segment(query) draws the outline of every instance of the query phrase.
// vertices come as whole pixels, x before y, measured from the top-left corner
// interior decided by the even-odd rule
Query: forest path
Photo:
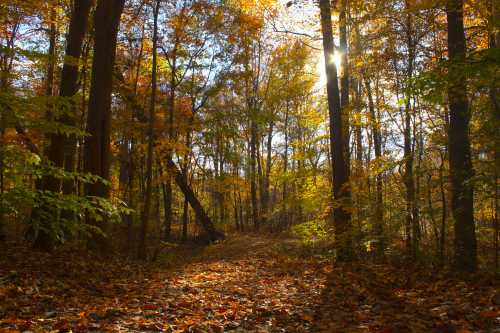
[[[335,265],[325,259],[300,256],[300,245],[296,240],[246,235],[231,235],[226,241],[205,247],[194,247],[188,244],[163,250],[156,265],[143,265],[117,258],[103,260],[85,252],[69,251],[56,253],[52,256],[32,252],[24,247],[10,247],[6,257],[0,257],[0,332],[48,331],[63,332],[197,332],[376,332],[382,333],[399,332],[499,332],[499,295],[494,293],[499,284],[488,280],[471,279],[467,283],[448,274],[371,264]]]
[[[187,244],[163,249],[154,265],[141,265],[136,262],[115,258],[104,259],[96,257],[89,253],[69,250],[57,252],[51,256],[33,252],[25,247],[7,246],[7,257],[0,257],[0,332],[48,331],[71,332],[222,332],[226,331],[245,332],[309,332],[314,318],[315,308],[330,269],[328,262],[299,257],[289,254],[298,244],[293,240],[262,236],[240,235],[231,235],[223,242],[204,247]]]

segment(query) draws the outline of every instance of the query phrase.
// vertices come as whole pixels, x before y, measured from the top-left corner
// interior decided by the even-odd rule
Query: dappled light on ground
[[[35,331],[79,332],[96,331],[137,332],[153,331],[176,332],[375,332],[485,332],[498,326],[499,301],[494,282],[485,280],[465,282],[442,273],[433,274],[370,264],[349,266],[332,265],[329,260],[296,255],[300,244],[292,240],[246,236],[233,236],[226,241],[199,250],[196,257],[188,257],[172,248],[170,258],[177,252],[183,257],[169,264],[161,255],[158,263],[147,266],[116,259],[99,260],[86,253],[62,252],[51,258],[19,247],[2,259],[0,271],[0,331]],[[23,261],[15,259],[21,257],[28,258]]]

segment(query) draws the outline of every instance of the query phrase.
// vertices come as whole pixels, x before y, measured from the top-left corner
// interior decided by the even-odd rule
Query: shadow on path
[[[444,275],[430,272],[405,270],[383,265],[365,264],[357,264],[352,266],[344,265],[335,267],[328,279],[327,285],[316,308],[315,321],[311,331],[316,333],[327,332],[366,332],[389,333],[420,332],[452,333],[483,332],[498,332],[499,327],[488,318],[484,318],[485,310],[492,309],[488,299],[495,287],[482,284],[467,283]]]

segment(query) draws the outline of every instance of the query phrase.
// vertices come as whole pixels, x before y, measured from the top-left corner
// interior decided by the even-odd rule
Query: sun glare
[[[331,57],[330,61],[333,61],[337,69],[337,71],[339,71],[341,70],[342,60],[342,56],[340,52],[335,52]]]
[[[318,84],[321,86],[325,86],[327,82],[325,64],[324,58],[323,54],[321,54],[318,60],[317,69],[319,79]],[[342,58],[341,53],[337,51],[332,55],[330,57],[329,61],[333,62],[335,65],[339,74],[340,74],[342,62]]]

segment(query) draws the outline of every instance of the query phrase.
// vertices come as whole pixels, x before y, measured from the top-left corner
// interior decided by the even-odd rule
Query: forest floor
[[[372,264],[332,265],[330,261],[320,257],[302,255],[298,241],[275,238],[237,235],[221,243],[202,248],[185,245],[167,250],[159,256],[157,263],[145,265],[122,259],[102,259],[85,252],[68,249],[59,251],[51,256],[33,252],[25,247],[8,244],[0,247],[0,332],[158,332],[378,332],[382,333],[415,332],[500,332],[500,298],[498,281],[476,275],[461,280],[449,273]]]

